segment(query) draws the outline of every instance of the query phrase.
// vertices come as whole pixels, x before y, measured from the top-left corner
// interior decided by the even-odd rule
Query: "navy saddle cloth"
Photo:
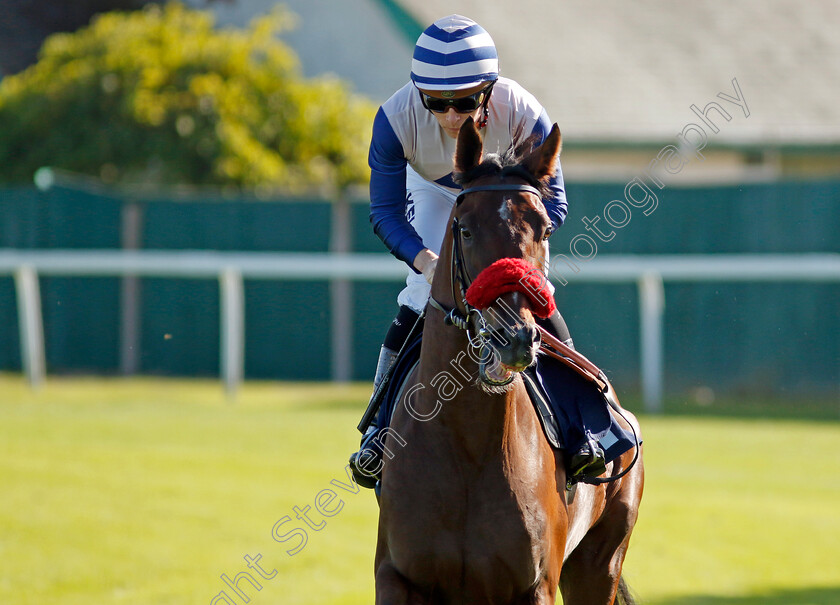
[[[609,462],[637,445],[634,435],[618,424],[613,414],[609,410],[604,396],[594,384],[560,362],[548,356],[540,355],[536,365],[525,370],[522,376],[550,444],[556,448],[565,449],[579,448],[587,440],[591,439],[599,443],[605,454],[605,461]]]
[[[603,448],[607,463],[637,445],[633,435],[621,427],[610,412],[604,397],[593,384],[558,361],[545,355],[540,355],[536,364],[523,372],[522,377],[540,419],[545,435],[552,446],[559,449],[580,448],[587,439],[593,439]],[[394,407],[399,400],[404,382],[419,361],[422,338],[422,333],[408,343],[394,367],[381,404],[376,424],[380,427],[389,427]]]

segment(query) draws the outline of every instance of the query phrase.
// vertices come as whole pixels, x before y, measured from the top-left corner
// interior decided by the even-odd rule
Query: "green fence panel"
[[[681,390],[705,385],[716,391],[762,393],[807,393],[836,394],[840,376],[840,323],[836,311],[840,295],[840,286],[831,284],[798,284],[794,287],[787,284],[681,284],[666,286],[665,343],[667,380],[670,390]]]
[[[374,234],[372,226],[369,219],[369,204],[353,204],[351,207],[351,221],[353,236],[353,249],[358,252],[388,252],[382,241]]]
[[[398,310],[396,299],[398,294],[405,284],[403,280],[397,280],[391,283],[356,282],[353,287],[354,313],[353,340],[355,346],[352,368],[353,377],[357,380],[372,381],[374,376],[380,347],[387,331]],[[386,253],[387,250],[381,240],[374,234],[369,218],[369,205],[365,203],[355,203],[351,205],[350,219],[353,235],[353,250],[357,252],[370,253]]]
[[[840,377],[840,320],[836,311],[840,296],[840,286],[812,284],[666,284],[665,349],[666,389],[679,392],[700,385],[727,392],[752,391],[835,394]],[[598,254],[677,254],[839,252],[840,248],[840,185],[836,182],[807,182],[719,187],[667,188],[656,192],[659,206],[648,217],[634,207],[629,223],[620,229],[610,229],[603,214],[611,200],[624,200],[624,184],[571,185],[569,220],[552,239],[552,254],[570,254],[569,241],[578,234],[587,234],[597,242]],[[612,287],[569,285],[569,289],[581,291],[581,296],[559,303],[582,350],[607,368],[613,368],[623,383],[637,386],[638,363],[626,363],[638,356],[638,301],[635,293],[617,297],[595,294],[599,289]],[[615,233],[608,243],[586,228],[581,218],[601,216],[599,226],[605,236]],[[608,339],[601,327],[612,325],[613,333]],[[577,262],[581,272],[586,272],[586,262]],[[621,299],[634,299],[629,308]]]
[[[610,379],[624,388],[637,388],[639,371],[639,340],[638,297],[635,285],[619,284],[593,284],[571,283],[566,286],[557,286],[555,297],[559,310],[565,319],[576,348],[604,370]]]
[[[676,392],[702,385],[720,391],[835,392],[840,378],[840,286],[832,284],[706,284],[670,283],[666,285],[665,336],[666,389]],[[784,183],[654,189],[659,206],[647,216],[633,206],[626,226],[610,229],[603,214],[611,201],[624,199],[625,183],[569,184],[570,213],[565,225],[552,238],[552,255],[570,254],[569,243],[577,234],[590,236],[601,254],[622,254],[840,252],[840,182]],[[137,203],[142,215],[141,242],[144,248],[323,252],[329,250],[331,207],[327,201],[303,198],[270,202],[219,198],[202,200],[148,199],[134,201],[57,187],[45,193],[29,188],[0,189],[0,246],[22,248],[120,248],[121,214],[125,203]],[[253,378],[324,379],[330,377],[330,292],[328,283],[246,281],[246,376]],[[156,374],[217,376],[219,369],[219,286],[215,280],[141,279],[141,371]],[[115,373],[119,366],[119,278],[41,278],[49,371]],[[557,299],[578,347],[608,372],[620,390],[638,388],[639,354],[638,295],[635,284],[572,284],[558,287]],[[371,380],[380,343],[397,308],[395,300],[402,282],[386,283],[355,282],[352,287],[353,350],[352,377]],[[11,278],[0,278],[0,369],[20,369],[16,300]],[[350,203],[351,249],[361,252],[386,252],[371,228],[366,203]],[[598,217],[603,234],[615,233],[609,242],[587,229],[582,219]],[[582,273],[586,262],[576,261]]]
[[[148,278],[141,281],[141,302],[142,316],[140,328],[140,372],[161,375],[219,376],[219,286],[216,280],[181,280]]]
[[[0,246],[14,248],[33,248],[44,247],[49,241],[44,228],[48,206],[44,202],[44,195],[34,188],[5,188],[0,190]]]
[[[330,358],[330,338],[329,285],[324,282],[276,282],[246,281],[246,338],[247,348],[245,362],[246,375],[253,378],[295,380],[327,380],[331,377]]]
[[[13,278],[0,276],[0,371],[20,371],[22,366],[17,315],[17,306]]]
[[[284,282],[245,280],[246,349],[245,358],[245,374],[248,379],[323,380],[330,378],[330,320],[327,304],[329,292],[328,285],[322,282]],[[218,281],[212,280],[143,279],[142,284],[142,306],[143,310],[141,370],[145,373],[164,375],[218,376],[220,365],[219,341],[220,331]]]
[[[354,352],[352,371],[355,380],[373,381],[380,348],[386,333],[398,310],[396,299],[404,284],[400,282],[384,283],[356,282],[354,286],[353,306],[354,312],[353,332]]]
[[[49,371],[57,370],[62,373],[116,373],[119,369],[119,280],[114,278],[51,277],[41,279],[42,308],[44,328],[46,364]]]
[[[143,247],[153,249],[208,249],[223,250],[324,252],[328,251],[331,219],[331,206],[325,200],[291,200],[279,202],[221,201],[162,201],[143,202]]]
[[[647,216],[639,209],[631,207],[630,221],[620,229],[609,228],[604,217],[605,210],[612,200],[624,201],[625,184],[572,184],[568,186],[569,214],[565,224],[552,238],[552,253],[568,253],[570,240],[578,234],[588,235],[594,239],[598,247],[598,254],[749,253],[835,252],[840,250],[840,182],[814,182],[762,184],[730,186],[653,189],[658,201],[657,207]],[[601,217],[597,225],[605,235],[616,234],[607,242],[585,227],[583,218]],[[614,213],[620,218],[620,211]]]
[[[118,310],[119,280],[111,278],[92,279],[44,277],[40,280],[46,345],[45,353],[48,369],[71,372],[114,372],[118,366]],[[44,193],[32,188],[0,189],[0,246],[29,249],[35,248],[90,249],[115,248],[120,246],[120,202],[112,197],[59,188]],[[18,343],[17,304],[12,307],[15,321],[3,322],[0,334],[3,343]],[[3,356],[17,369],[20,363],[19,353],[5,350]],[[8,300],[15,300],[12,286]]]

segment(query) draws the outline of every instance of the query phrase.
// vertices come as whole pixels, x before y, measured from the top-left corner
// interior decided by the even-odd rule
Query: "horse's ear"
[[[558,126],[555,122],[549,134],[541,145],[529,153],[523,160],[522,165],[532,174],[538,179],[541,180],[546,177],[553,177],[557,167],[557,159],[560,153],[562,145],[562,137]]]
[[[474,168],[480,163],[482,154],[482,143],[480,135],[471,115],[462,125],[457,139],[455,157],[455,172],[463,174]]]

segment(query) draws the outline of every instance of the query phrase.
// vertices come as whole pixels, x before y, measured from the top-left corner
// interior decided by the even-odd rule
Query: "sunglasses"
[[[453,107],[457,113],[470,113],[481,107],[488,99],[494,83],[491,84],[471,95],[463,97],[447,99],[443,98],[433,97],[424,93],[423,91],[419,91],[423,106],[428,110],[435,113],[445,113],[449,107]]]

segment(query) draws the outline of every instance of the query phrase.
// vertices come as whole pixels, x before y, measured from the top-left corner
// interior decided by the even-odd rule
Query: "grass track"
[[[276,576],[262,580],[259,593],[245,581],[240,584],[254,605],[359,605],[372,603],[372,562],[377,510],[371,492],[349,493],[330,483],[344,478],[345,459],[359,442],[354,428],[368,394],[368,385],[335,386],[274,383],[247,383],[235,405],[225,402],[218,383],[158,380],[51,379],[42,392],[31,394],[19,376],[0,376],[0,604],[207,604],[223,589],[233,594],[220,578],[248,570],[243,556],[262,554],[261,565]],[[660,605],[837,605],[840,595],[840,421],[697,416],[642,417],[646,449],[647,489],[624,573],[645,604]],[[305,525],[293,508],[314,507],[316,495],[329,487],[338,494],[344,506],[329,518],[312,508],[305,512],[320,531],[307,528],[308,542],[294,557],[285,553],[300,541],[275,542],[271,527],[288,515],[281,534]]]

